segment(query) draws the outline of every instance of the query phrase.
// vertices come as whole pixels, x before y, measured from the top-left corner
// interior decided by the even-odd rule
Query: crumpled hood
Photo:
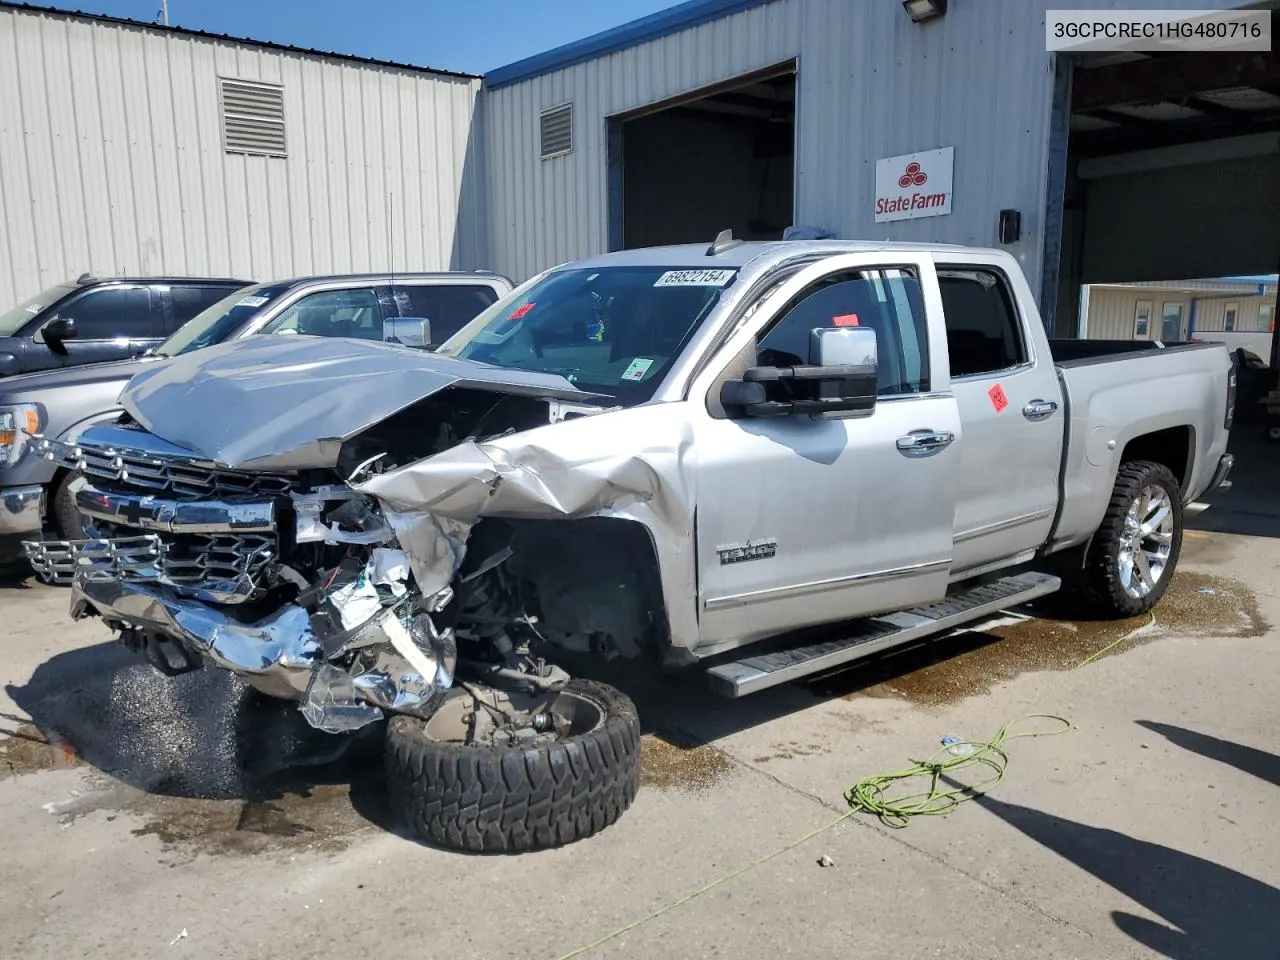
[[[120,397],[127,412],[150,433],[228,468],[271,470],[333,467],[343,442],[412,404],[455,384],[511,394],[589,403],[596,399],[557,375],[506,369],[379,342],[350,339],[271,335],[254,337],[210,347],[156,365],[133,378]]]

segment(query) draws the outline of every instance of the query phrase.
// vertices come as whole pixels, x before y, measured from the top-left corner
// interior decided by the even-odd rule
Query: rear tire
[[[1075,589],[1097,614],[1115,619],[1138,616],[1152,609],[1167,590],[1179,557],[1183,531],[1183,509],[1180,485],[1168,467],[1155,462],[1138,461],[1121,464],[1103,521],[1093,536]]]
[[[616,821],[632,802],[638,790],[640,774],[640,729],[636,709],[628,697],[606,684],[574,679],[559,689],[599,712],[591,728],[547,743],[530,746],[474,745],[432,737],[432,722],[402,715],[392,718],[387,729],[385,763],[391,808],[423,839],[443,847],[474,852],[523,852],[559,846],[593,835]],[[449,697],[469,696],[459,689]],[[440,711],[451,709],[447,699]]]

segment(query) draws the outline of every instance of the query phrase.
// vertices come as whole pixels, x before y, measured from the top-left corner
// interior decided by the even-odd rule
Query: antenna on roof
[[[733,238],[732,229],[725,229],[720,232],[714,241],[706,251],[706,256],[715,256],[726,251],[742,244],[742,240]]]

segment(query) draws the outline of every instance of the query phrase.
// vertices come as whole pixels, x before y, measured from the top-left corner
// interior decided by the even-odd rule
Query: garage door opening
[[[796,80],[793,63],[761,75],[757,74],[634,115],[610,119],[610,245],[615,249],[710,240],[723,229],[732,229],[734,237],[750,240],[780,239],[783,230],[793,222]]]
[[[1186,338],[1211,333],[1252,334],[1251,344],[1275,364],[1276,339],[1272,334],[1274,286],[1260,294],[1280,265],[1280,62],[1274,53],[1137,53],[1082,54],[1074,57],[1069,98],[1060,104],[1055,126],[1067,142],[1054,326],[1056,335],[1132,339]],[[1143,289],[1115,288],[1139,282]]]

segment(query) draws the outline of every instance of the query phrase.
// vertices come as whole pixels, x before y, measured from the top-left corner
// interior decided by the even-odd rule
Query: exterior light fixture
[[[903,0],[903,7],[914,23],[922,23],[942,17],[947,11],[947,0]]]

